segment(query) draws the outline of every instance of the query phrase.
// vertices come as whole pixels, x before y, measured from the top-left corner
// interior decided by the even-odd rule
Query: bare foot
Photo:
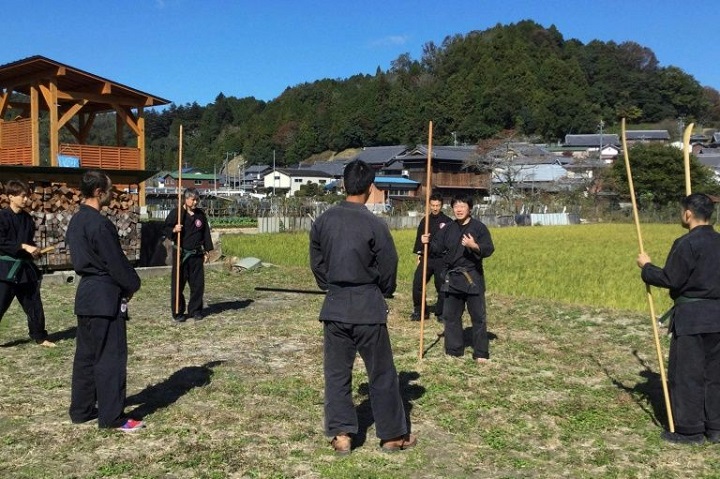
[[[48,340],[45,340],[37,344],[44,347],[53,348],[57,347],[58,346],[54,343]]]

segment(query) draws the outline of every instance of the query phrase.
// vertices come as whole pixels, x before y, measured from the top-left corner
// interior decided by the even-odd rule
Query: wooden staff
[[[431,186],[432,164],[432,147],[433,125],[431,120],[429,124],[427,162],[425,206],[424,231],[425,236],[429,233],[429,221]],[[424,242],[423,246],[422,267],[422,283],[421,304],[420,327],[420,336],[419,359],[423,359],[424,328],[424,324],[426,309],[426,280],[429,244]]]
[[[177,222],[177,226],[181,226],[182,208],[182,157],[183,135],[183,126],[180,124],[179,131],[179,143],[178,166],[178,199]],[[177,231],[176,250],[176,264],[175,287],[175,300],[174,311],[176,316],[180,314],[179,308],[180,286],[181,251],[181,237],[182,231]]]
[[[675,433],[674,423],[664,366],[664,362],[660,344],[652,294],[650,286],[646,284],[646,293],[650,311],[650,316],[653,329],[654,338],[659,366],[669,428],[671,433]],[[640,253],[644,253],[643,241],[641,234],[638,210],[635,197],[635,193],[628,152],[625,124],[625,117],[621,122],[621,133],[624,158],[628,180],[630,194]]]
[[[684,131],[683,138],[684,169],[685,173],[685,177],[686,195],[690,195],[692,193],[690,171],[690,138],[695,123],[690,123]]]

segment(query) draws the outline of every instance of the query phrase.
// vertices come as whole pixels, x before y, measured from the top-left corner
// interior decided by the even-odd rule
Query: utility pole
[[[226,151],[226,155],[225,159],[223,163],[223,171],[225,172],[225,176],[226,182],[227,184],[229,182],[231,177],[229,173],[229,163],[231,155],[233,160],[238,154],[238,153],[234,151],[232,152]]]
[[[276,162],[275,150],[273,150],[273,197],[275,197],[275,191],[276,173],[276,166],[275,160]]]
[[[217,185],[218,181],[217,168],[216,163],[214,163],[214,194],[216,198],[217,196]]]
[[[600,137],[599,154],[599,160],[603,161],[602,160],[603,138],[603,132],[604,122],[601,118],[598,126],[599,126]]]

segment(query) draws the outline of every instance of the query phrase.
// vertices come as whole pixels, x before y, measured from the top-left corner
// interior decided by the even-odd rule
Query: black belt
[[[694,303],[692,302],[702,301],[713,300],[713,298],[707,298],[689,297],[681,295],[674,299],[674,303],[672,307],[661,316],[658,320],[659,323],[664,323],[672,314],[676,306],[683,304]]]

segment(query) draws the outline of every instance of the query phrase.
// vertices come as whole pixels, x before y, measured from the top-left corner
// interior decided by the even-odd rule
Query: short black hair
[[[28,184],[23,181],[19,180],[12,179],[7,182],[5,186],[5,192],[7,195],[18,196],[24,193],[27,195],[31,192]]]
[[[193,188],[186,188],[184,192],[184,198],[187,199],[192,197],[195,198],[199,198],[200,195],[197,189]]]
[[[690,210],[697,219],[703,221],[709,221],[711,218],[715,208],[714,203],[711,198],[704,194],[699,193],[695,193],[685,197],[681,200],[681,204],[684,210]]]
[[[441,201],[442,203],[443,198],[441,193],[436,191],[433,191],[430,196],[429,199],[429,201]]]
[[[451,202],[451,207],[455,205],[455,203],[459,202],[466,203],[469,207],[471,210],[473,207],[473,199],[472,195],[465,193],[457,193],[453,195]]]
[[[96,189],[99,188],[104,192],[108,192],[111,187],[111,180],[106,174],[101,171],[95,170],[90,170],[85,173],[81,179],[80,190],[82,194],[85,198],[92,198]]]
[[[357,159],[352,161],[345,166],[343,174],[344,186],[347,195],[355,196],[368,192],[375,179],[375,170],[363,161]]]

